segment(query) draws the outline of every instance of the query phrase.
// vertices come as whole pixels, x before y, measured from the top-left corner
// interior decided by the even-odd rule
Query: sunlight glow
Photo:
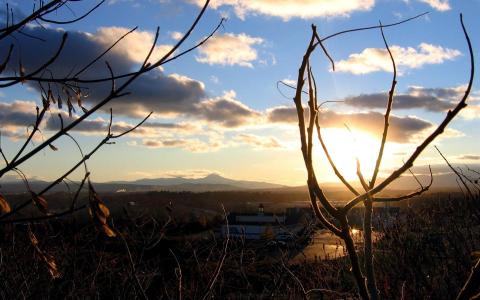
[[[330,155],[341,173],[348,180],[357,179],[356,170],[356,157],[360,159],[362,173],[367,181],[369,180],[373,172],[380,145],[380,140],[365,132],[353,130],[350,133],[347,129],[333,128],[322,130],[322,135]],[[317,157],[325,157],[320,145],[318,144],[315,151]],[[385,162],[388,162],[389,155],[388,146],[384,157]]]

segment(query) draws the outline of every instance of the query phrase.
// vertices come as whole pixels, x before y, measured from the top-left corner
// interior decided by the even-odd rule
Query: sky
[[[175,176],[200,177],[213,173],[235,179],[264,181],[289,185],[306,184],[306,174],[300,150],[298,123],[293,104],[294,90],[277,82],[295,85],[299,66],[311,35],[311,24],[315,24],[321,37],[346,29],[396,22],[426,12],[430,13],[413,21],[385,29],[385,35],[397,64],[398,74],[390,129],[381,174],[386,175],[401,164],[463,95],[469,75],[468,48],[461,29],[459,14],[463,13],[466,26],[472,40],[475,56],[480,60],[480,19],[476,16],[480,10],[480,1],[412,0],[212,0],[207,11],[182,49],[192,46],[211,33],[223,17],[227,19],[218,32],[201,47],[140,77],[127,90],[131,94],[111,102],[72,131],[85,153],[95,147],[106,134],[110,107],[113,111],[113,130],[119,132],[136,124],[152,110],[153,114],[141,128],[102,148],[88,162],[92,180],[99,182]],[[150,62],[159,58],[172,47],[189,27],[203,5],[202,0],[108,0],[89,16],[75,23],[63,25],[32,23],[8,41],[0,42],[0,55],[4,57],[10,44],[16,45],[5,73],[18,71],[19,60],[26,71],[32,70],[55,53],[64,31],[69,33],[64,49],[58,59],[49,69],[59,77],[79,69],[134,27],[139,27],[115,46],[104,58],[83,74],[91,79],[109,75],[105,59],[117,75],[138,68],[152,44],[156,27],[160,27],[160,35]],[[379,29],[342,35],[328,40],[325,45],[335,62],[335,72],[320,51],[313,56],[311,63],[317,81],[319,99],[339,102],[327,104],[320,114],[324,137],[334,160],[348,179],[355,179],[355,157],[359,156],[365,174],[371,173],[378,150],[383,124],[383,115],[392,78],[392,68]],[[1,146],[8,157],[13,157],[24,141],[29,125],[35,121],[35,106],[41,104],[38,84],[24,83],[0,90],[0,116]],[[466,165],[479,164],[480,87],[477,76],[467,108],[451,123],[446,132],[432,144],[438,146],[451,162]],[[73,141],[64,136],[53,144],[58,150],[47,149],[19,167],[31,178],[51,180],[61,175],[81,157]],[[34,141],[35,145],[60,128],[59,112],[68,123],[82,113],[80,108],[70,119],[67,109],[52,107]],[[51,15],[51,19],[66,20],[88,11],[97,1],[76,1]],[[320,181],[334,181],[335,178],[318,144],[314,148],[316,170]],[[100,101],[110,88],[110,82],[88,86],[88,96],[82,100],[87,109]],[[1,1],[9,4],[17,19],[32,10],[32,1]],[[441,164],[443,160],[430,146],[417,161],[416,165]],[[82,178],[81,169],[71,179]]]

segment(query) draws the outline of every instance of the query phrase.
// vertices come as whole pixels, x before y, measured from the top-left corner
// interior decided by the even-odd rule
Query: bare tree
[[[122,40],[137,29],[136,27],[127,32],[94,58],[84,58],[87,63],[67,74],[55,73],[50,67],[58,60],[69,40],[69,33],[65,31],[58,45],[47,45],[55,51],[48,60],[36,62],[39,67],[27,68],[23,65],[20,53],[17,61],[12,58],[16,50],[22,46],[17,39],[19,35],[46,43],[42,38],[28,33],[24,30],[31,24],[42,27],[48,24],[60,25],[74,23],[87,17],[103,4],[105,0],[98,1],[86,12],[69,20],[58,20],[56,12],[63,8],[69,9],[74,0],[58,0],[44,1],[33,1],[32,11],[28,16],[16,15],[7,1],[5,13],[5,25],[0,30],[0,41],[4,46],[10,44],[4,58],[0,62],[0,89],[6,89],[21,84],[35,87],[39,90],[41,101],[36,108],[36,119],[22,145],[11,158],[7,156],[0,143],[0,153],[4,163],[0,167],[0,178],[11,172],[17,173],[23,181],[30,196],[28,200],[13,206],[5,196],[0,194],[0,222],[4,224],[38,222],[67,215],[88,207],[90,215],[98,230],[107,236],[114,237],[116,233],[109,223],[110,212],[96,192],[90,178],[87,162],[101,147],[114,143],[113,141],[130,133],[139,127],[151,116],[152,111],[136,125],[120,132],[113,132],[113,113],[110,107],[110,116],[105,137],[91,150],[87,153],[75,138],[71,135],[71,131],[100,109],[104,110],[111,101],[128,95],[128,87],[142,75],[170,62],[175,61],[200,46],[213,36],[223,23],[224,19],[202,40],[185,49],[181,49],[186,43],[206,11],[210,1],[207,0],[185,33],[169,51],[157,60],[150,62],[154,50],[159,36],[159,27],[157,27],[154,40],[140,65],[136,71],[116,74],[114,71],[115,67],[105,60],[105,68],[110,76],[94,78],[85,75],[93,65],[105,59],[106,55]],[[58,150],[54,142],[63,137],[67,137],[75,143],[80,154],[79,161],[40,191],[35,191],[30,187],[28,178],[21,169],[22,165],[33,158],[43,149]],[[48,203],[44,195],[54,187],[63,182],[76,170],[84,166],[84,176],[72,198],[70,206],[67,210],[53,213],[48,210]],[[41,134],[41,126],[45,124],[46,117],[54,104],[60,109],[65,109],[73,120],[65,125],[61,114],[59,113],[60,128],[44,141],[30,149],[29,144]],[[89,97],[87,84],[111,84],[108,93],[91,107],[84,106],[83,101]],[[37,239],[33,232],[29,230],[31,243],[47,264],[51,274],[55,277],[59,275],[54,261],[39,248]],[[36,206],[41,212],[41,216],[19,217],[19,212],[32,205]],[[83,188],[88,188],[89,205],[77,205],[77,200]],[[75,106],[81,113],[74,119]],[[1,131],[6,130],[0,122]]]
[[[462,15],[460,15],[461,26],[467,43],[470,56],[470,74],[467,87],[463,96],[454,108],[448,112],[443,120],[433,132],[420,143],[405,163],[379,183],[376,183],[380,168],[388,135],[390,113],[393,107],[396,82],[396,67],[394,58],[383,33],[383,28],[397,25],[401,23],[374,26],[343,31],[321,38],[316,31],[316,27],[312,24],[312,33],[309,43],[302,60],[299,70],[294,100],[299,122],[301,149],[307,171],[307,183],[312,207],[316,217],[322,225],[344,241],[351,264],[351,270],[356,282],[359,296],[363,299],[378,299],[373,258],[372,225],[373,203],[396,202],[417,196],[425,192],[430,188],[432,181],[426,186],[420,185],[419,190],[399,197],[387,198],[378,197],[377,194],[411,168],[418,157],[438,136],[442,134],[448,125],[467,104],[467,100],[471,91],[474,77],[474,57],[471,42],[464,24]],[[317,89],[314,76],[310,64],[310,58],[319,45],[332,64],[332,69],[335,70],[334,62],[323,43],[328,39],[346,33],[379,28],[393,66],[393,76],[384,114],[384,127],[375,166],[373,173],[368,182],[362,172],[360,162],[357,158],[357,176],[364,191],[359,191],[350,183],[343,176],[336,166],[329,153],[321,134],[321,125],[319,121],[320,107],[317,96]],[[334,172],[339,179],[354,196],[351,200],[341,207],[334,206],[332,200],[325,195],[317,179],[313,164],[313,155],[314,133],[315,129],[322,148]],[[364,204],[365,209],[364,218],[364,267],[366,278],[363,273],[355,245],[352,238],[351,227],[348,221],[348,214],[351,209],[360,203]],[[306,118],[302,98],[303,88],[308,82],[308,118]]]

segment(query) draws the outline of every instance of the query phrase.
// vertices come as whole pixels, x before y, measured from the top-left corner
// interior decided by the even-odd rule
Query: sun
[[[368,182],[374,169],[380,145],[380,140],[368,133],[362,131],[337,128],[322,129],[322,136],[329,152],[338,169],[347,180],[353,180],[358,179],[356,169],[356,158],[360,159],[362,173]],[[317,142],[315,152],[318,161],[321,158],[327,160],[319,143]],[[389,150],[387,146],[384,156],[384,162],[388,162]],[[317,173],[326,173],[319,170],[317,169]],[[331,173],[331,168],[327,171]]]

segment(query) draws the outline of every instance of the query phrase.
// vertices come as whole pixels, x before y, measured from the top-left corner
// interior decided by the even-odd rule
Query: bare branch
[[[77,22],[85,18],[89,15],[104,3],[107,0],[101,0],[101,1],[87,12],[85,13],[81,16],[71,20],[65,21],[59,21],[45,18],[41,16],[38,17],[39,20],[49,23],[60,25],[69,24]]]
[[[470,198],[472,199],[474,198],[473,194],[468,185],[465,181],[463,177],[461,175],[450,163],[447,159],[442,153],[437,146],[434,146],[437,151],[446,163],[448,166],[454,173],[461,182],[467,191]]]
[[[468,46],[470,59],[470,74],[468,84],[466,89],[464,95],[453,110],[449,110],[443,121],[439,125],[416,149],[405,163],[398,169],[393,172],[382,182],[374,188],[369,191],[371,195],[374,195],[381,191],[407,170],[412,167],[414,162],[418,157],[434,139],[444,132],[445,129],[458,113],[467,106],[466,101],[470,94],[472,88],[475,70],[474,56],[471,42],[463,22],[463,17],[461,13],[460,18],[462,29]],[[351,200],[342,210],[346,212],[365,199],[368,193],[363,194],[358,196]]]

